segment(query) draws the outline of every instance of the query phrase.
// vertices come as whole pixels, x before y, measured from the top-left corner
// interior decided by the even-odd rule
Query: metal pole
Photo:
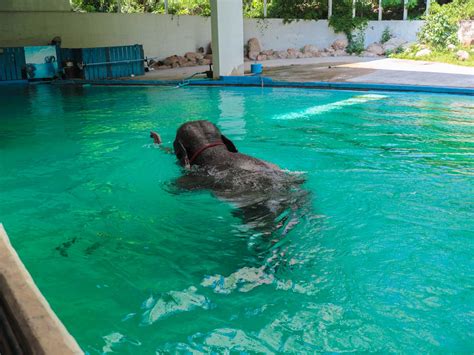
[[[164,0],[165,15],[166,14],[168,14],[168,0]]]
[[[353,0],[352,7],[352,17],[355,18],[356,12],[356,0]]]
[[[263,3],[263,15],[265,19],[267,16],[267,0],[264,0]]]
[[[118,5],[117,9],[117,13],[121,13],[121,0],[117,0],[117,7]]]
[[[403,0],[403,20],[407,20],[407,15],[408,11],[407,6],[407,0]]]
[[[328,19],[332,16],[332,12],[333,8],[332,0],[328,0]]]
[[[383,8],[382,4],[382,0],[379,0],[378,11],[378,21],[382,21]]]
[[[429,15],[430,1],[431,0],[426,0],[426,13],[424,14]]]

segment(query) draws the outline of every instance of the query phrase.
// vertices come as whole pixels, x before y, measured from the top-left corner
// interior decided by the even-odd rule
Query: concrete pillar
[[[213,64],[214,78],[217,79],[221,76],[240,75],[244,75],[244,61],[243,50],[244,46],[243,39],[243,13],[242,0],[211,0],[211,26],[212,42]]]

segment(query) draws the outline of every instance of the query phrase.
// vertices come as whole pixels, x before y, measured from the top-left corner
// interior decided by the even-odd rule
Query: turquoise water
[[[469,97],[415,94],[371,93],[265,88],[60,88],[43,85],[26,88],[0,88],[0,220],[44,295],[83,349],[89,353],[222,352],[228,350],[247,352],[294,352],[303,353],[355,351],[396,352],[474,352],[474,99]],[[298,222],[274,247],[263,250],[254,247],[263,243],[262,237],[236,216],[233,206],[205,192],[182,192],[173,187],[173,180],[182,174],[173,157],[150,145],[149,130],[158,129],[166,145],[171,147],[177,127],[185,121],[206,118],[216,123],[241,151],[305,175],[309,201],[292,213]]]

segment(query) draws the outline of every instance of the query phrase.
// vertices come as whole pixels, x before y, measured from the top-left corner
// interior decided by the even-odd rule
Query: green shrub
[[[389,28],[387,27],[386,26],[382,34],[380,42],[382,43],[382,44],[387,42],[393,37],[391,33]]]
[[[418,35],[419,41],[435,49],[443,49],[449,44],[458,44],[457,33],[459,28],[458,24],[460,20],[464,20],[474,19],[474,0],[454,0],[453,2],[443,5],[435,3],[431,6],[430,13],[426,18],[426,22],[421,29]]]

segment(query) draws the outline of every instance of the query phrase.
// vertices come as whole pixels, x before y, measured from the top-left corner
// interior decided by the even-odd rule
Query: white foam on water
[[[187,312],[197,308],[208,309],[210,308],[210,303],[205,296],[196,293],[197,289],[192,286],[187,289],[182,291],[170,291],[162,298],[158,299],[154,305],[149,302],[149,298],[145,303],[151,308],[144,312],[142,319],[142,324],[149,325],[159,320],[177,313]]]
[[[283,114],[275,115],[272,119],[281,120],[289,120],[298,119],[318,115],[342,108],[348,106],[364,103],[371,101],[380,100],[385,98],[388,96],[376,94],[366,94],[364,95],[356,96],[352,98],[340,101],[322,105],[313,106],[308,108],[301,111],[294,112]]]

